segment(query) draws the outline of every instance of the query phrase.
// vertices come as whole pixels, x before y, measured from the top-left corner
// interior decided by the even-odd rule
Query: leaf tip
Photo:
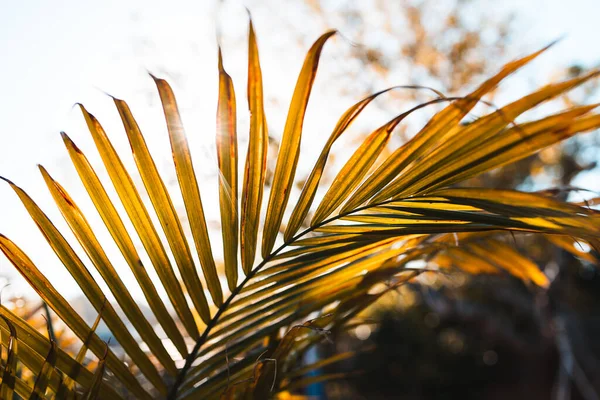
[[[67,147],[69,150],[69,148],[79,154],[82,154],[82,151],[80,149],[67,134],[63,131],[60,132],[60,133],[64,143]]]
[[[54,180],[46,169],[45,167],[40,164],[37,164],[37,166],[39,170],[42,175],[43,179],[45,180],[47,184],[55,184],[55,180]]]
[[[80,106],[79,107],[82,113],[86,119],[87,120],[88,118],[92,120],[95,120],[95,118],[87,109],[82,103],[76,103],[76,106]]]
[[[2,176],[0,176],[0,180],[1,180],[7,183],[12,186],[16,186],[12,181],[7,178],[6,178]]]
[[[221,46],[219,43],[218,48],[218,68],[220,73],[224,73],[225,71],[223,65],[223,59]]]
[[[157,86],[166,82],[164,79],[159,77],[148,70],[147,69],[147,74],[151,77]]]

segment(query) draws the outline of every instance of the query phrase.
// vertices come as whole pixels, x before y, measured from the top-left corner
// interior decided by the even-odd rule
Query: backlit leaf
[[[298,161],[303,123],[305,114],[316,73],[322,49],[327,39],[334,35],[336,31],[330,31],[321,36],[313,45],[307,54],[295,88],[287,118],[279,151],[266,213],[266,217],[262,245],[262,254],[263,258],[267,257],[273,248],[289,197]]]
[[[259,59],[258,49],[252,21],[250,21],[249,32],[248,57],[248,100],[250,116],[250,128],[248,149],[245,168],[241,210],[241,226],[240,241],[242,257],[242,265],[244,272],[248,274],[254,263],[257,244],[257,240],[266,171],[266,165],[268,145],[268,131],[266,118],[264,112],[262,74]]]
[[[167,124],[176,171],[193,237],[207,284],[213,300],[218,307],[222,304],[222,289],[217,274],[208,232],[203,206],[187,139],[179,113],[178,107],[172,89],[165,80],[153,77],[159,92]]]
[[[238,261],[237,257],[238,251],[238,175],[236,104],[235,94],[232,79],[224,70],[221,50],[219,49],[218,57],[219,79],[219,93],[217,113],[217,133],[216,137],[219,173],[219,193],[222,228],[225,270],[230,290],[234,290],[237,284],[238,272]]]

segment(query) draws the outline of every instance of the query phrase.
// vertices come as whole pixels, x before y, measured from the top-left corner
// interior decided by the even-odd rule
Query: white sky
[[[226,67],[236,80],[241,129],[246,121],[244,93],[245,45],[246,24],[244,4],[252,10],[259,41],[267,95],[288,103],[307,45],[287,44],[291,37],[285,26],[307,34],[309,42],[323,32],[323,26],[291,18],[298,10],[284,1],[230,1],[219,9],[214,1],[107,1],[99,2],[30,0],[15,2],[0,0],[0,75],[2,82],[0,105],[0,175],[8,177],[27,191],[45,211],[68,239],[73,238],[46,189],[35,164],[43,164],[56,179],[63,184],[84,210],[91,210],[90,203],[69,161],[58,133],[63,129],[81,147],[103,178],[104,173],[78,110],[71,108],[75,102],[81,102],[100,119],[128,166],[134,166],[118,115],[104,91],[128,101],[144,132],[161,171],[173,176],[163,118],[151,79],[146,74],[147,69],[170,80],[177,95],[190,141],[197,156],[197,173],[210,183],[201,189],[206,208],[216,210],[216,185],[210,177],[214,175],[214,116],[216,100],[215,20],[221,20]],[[536,49],[565,34],[563,41],[535,65],[535,74],[545,75],[562,66],[578,63],[593,65],[600,60],[598,50],[600,0],[511,0],[499,1],[483,0],[476,3],[492,12],[503,13],[514,9],[519,17],[518,55]],[[72,280],[43,239],[12,191],[3,183],[0,187],[0,230],[25,250],[62,293],[68,296],[79,294]],[[336,119],[349,104],[335,101],[335,93],[327,93],[325,84],[318,79],[313,97],[320,105],[309,109],[306,144],[328,133]],[[87,216],[105,245],[115,250],[94,211]],[[325,49],[322,64],[338,62],[326,51],[348,44],[338,40]],[[281,131],[285,116],[269,113],[269,122],[275,131]],[[0,255],[0,275],[9,274],[13,267]],[[129,282],[133,279],[123,261],[114,263]],[[164,69],[178,72],[166,77]],[[13,291],[20,292],[22,286],[14,284]],[[240,151],[245,151],[245,143],[240,143]]]

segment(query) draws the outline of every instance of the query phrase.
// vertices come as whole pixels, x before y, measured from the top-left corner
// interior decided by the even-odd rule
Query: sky
[[[197,173],[207,185],[201,188],[206,208],[216,210],[214,127],[217,86],[216,59],[216,30],[219,25],[226,63],[239,89],[244,87],[246,16],[245,5],[252,11],[259,39],[266,93],[277,93],[284,104],[290,98],[303,56],[310,43],[323,31],[323,27],[293,16],[299,11],[286,2],[271,0],[228,1],[223,4],[213,1],[117,1],[89,2],[58,0],[53,2],[37,0],[15,2],[0,0],[0,76],[3,81],[0,96],[0,175],[9,178],[29,193],[71,243],[76,243],[48,193],[37,168],[40,163],[65,187],[87,215],[92,226],[103,227],[68,160],[59,132],[65,130],[98,168],[100,163],[79,111],[72,106],[80,101],[100,120],[129,168],[135,168],[117,113],[107,93],[127,100],[140,124],[160,170],[166,176],[174,177],[162,113],[148,71],[168,79],[176,92],[191,145],[196,156]],[[549,75],[558,68],[574,64],[593,66],[600,61],[597,42],[600,32],[597,20],[600,10],[600,0],[507,0],[503,1],[471,0],[490,13],[516,13],[519,23],[518,54],[535,50],[557,38],[564,38],[530,73],[537,75]],[[79,294],[74,282],[44,240],[14,194],[6,184],[0,184],[0,231],[21,246],[61,292],[68,297]],[[335,100],[335,93],[328,93],[326,83],[318,80],[313,98],[320,98],[319,106],[309,109],[305,147],[324,133],[322,126],[331,127],[347,105]],[[12,276],[14,294],[26,292],[7,260],[0,256],[0,276]],[[309,38],[301,46],[289,45],[290,30],[302,31]],[[119,254],[104,229],[98,229],[98,235],[111,254]],[[283,127],[284,116],[275,114],[269,119],[270,126]],[[133,282],[133,276],[122,263],[117,265],[126,282]],[[337,61],[326,50],[321,64]],[[247,116],[240,114],[240,132],[247,126]],[[104,169],[96,168],[102,179],[107,179]],[[337,40],[331,47],[348,45]],[[181,207],[181,199],[175,195],[176,206]]]

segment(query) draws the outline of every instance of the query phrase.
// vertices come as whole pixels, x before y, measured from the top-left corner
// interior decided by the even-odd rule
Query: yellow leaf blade
[[[599,264],[600,260],[593,252],[585,250],[580,241],[575,239],[571,237],[560,235],[546,235],[546,238],[553,244],[593,264]]]
[[[487,158],[483,154],[493,153],[490,149],[491,141],[500,140],[505,135],[502,129],[512,123],[514,125],[514,119],[526,111],[575,87],[596,76],[599,72],[594,72],[581,77],[564,82],[547,86],[504,107],[491,114],[479,119],[463,128],[458,128],[452,138],[444,142],[398,177],[384,189],[373,198],[372,203],[388,198],[397,193],[402,193],[406,196],[416,193],[415,187],[423,185],[423,180],[431,179],[431,175],[435,172],[448,169],[459,169],[455,166],[459,163],[465,164],[465,158]],[[565,115],[565,118],[570,118],[576,115]],[[592,108],[580,110],[584,113]]]
[[[101,126],[94,116],[86,111],[84,107],[80,105],[90,132],[119,197],[146,250],[155,269],[181,321],[192,338],[199,337],[198,329],[187,303],[181,287],[175,275],[167,254],[140,196],[122,162]]]
[[[175,376],[177,372],[175,364],[151,325],[145,317],[107,256],[89,224],[77,205],[62,186],[52,178],[41,165],[40,170],[54,200],[72,231],[90,259],[107,284],[124,313],[153,353],[163,365],[169,373]]]
[[[55,370],[56,361],[57,357],[57,352],[56,343],[53,341],[51,341],[51,346],[47,356],[45,360],[41,370],[36,378],[32,394],[29,400],[35,400],[44,399],[46,390],[48,386],[49,381],[52,374]]]
[[[189,295],[196,309],[204,322],[208,323],[211,317],[205,293],[199,278],[184,232],[169,194],[150,154],[139,127],[125,101],[113,98],[125,128],[137,167],[171,249],[174,258]]]
[[[87,159],[80,149],[76,146],[66,134],[62,133],[63,140],[73,164],[81,180],[103,221],[117,245],[139,284],[150,307],[165,332],[182,356],[186,357],[188,353],[183,337],[158,293],[143,264],[132,240],[125,226],[114,205],[110,199],[104,187]],[[146,244],[150,240],[146,238]],[[162,278],[160,272],[158,276]]]
[[[2,380],[0,384],[0,397],[4,399],[12,399],[15,388],[17,368],[18,352],[17,332],[15,327],[8,318],[1,314],[0,317],[8,326],[10,333],[8,348],[8,353],[2,376]]]
[[[315,77],[321,52],[325,43],[336,31],[330,31],[321,36],[313,45],[307,54],[295,88],[283,133],[268,204],[262,242],[261,253],[264,259],[269,255],[274,246],[286,206],[289,199],[291,185],[293,181],[298,161],[303,122],[312,87]]]
[[[547,288],[550,283],[547,277],[533,261],[519,253],[518,251],[505,243],[495,240],[487,240],[487,241],[469,246],[477,254],[487,259],[492,261],[511,274],[526,282],[530,282],[538,286]]]
[[[216,138],[219,172],[219,193],[225,269],[229,288],[232,292],[237,285],[238,273],[237,251],[238,247],[238,208],[237,201],[238,179],[237,174],[238,168],[237,147],[236,102],[232,78],[224,70],[221,51],[219,47],[218,59],[219,79],[219,94],[217,112],[217,134]]]
[[[99,395],[103,377],[106,367],[106,360],[108,353],[108,343],[106,346],[106,351],[103,357],[99,361],[95,371],[91,385],[86,392],[83,397],[84,400],[93,400],[97,399]]]
[[[242,267],[246,276],[250,271],[254,263],[257,244],[257,240],[266,171],[266,167],[268,144],[268,132],[266,119],[264,111],[262,75],[257,44],[252,21],[250,21],[248,51],[249,55],[248,64],[248,100],[250,116],[250,128],[248,150],[246,160],[241,208],[241,245]]]
[[[37,268],[22,250],[6,237],[0,233],[0,249],[21,274],[38,294],[82,341],[86,339],[90,334],[91,330],[83,320]],[[110,351],[107,358],[108,366],[132,394],[142,399],[151,399],[150,395],[143,389],[141,385],[129,370],[115,354]],[[101,357],[105,351],[104,343],[96,334],[92,334],[89,344],[89,348],[96,356]]]
[[[0,313],[10,320],[17,330],[17,335],[19,343],[19,361],[29,368],[32,371],[41,371],[45,360],[44,355],[48,353],[50,348],[50,341],[38,331],[30,325],[24,320],[17,316],[5,307],[0,305]],[[78,361],[59,348],[57,348],[57,360],[56,365],[65,376],[63,383],[71,378],[84,387],[90,386],[92,374]],[[115,392],[110,386],[104,384],[102,389],[105,395],[117,399],[123,398]],[[49,383],[51,389],[56,392],[58,397],[61,390],[58,377],[55,375]],[[0,324],[0,329],[2,329],[2,342],[6,348],[8,344],[9,330]]]
[[[174,162],[192,234],[209,291],[216,306],[221,306],[223,297],[221,286],[217,273],[207,228],[206,219],[189,147],[173,91],[165,80],[153,77],[159,92],[167,124]]]
[[[367,173],[387,144],[391,135],[393,129],[399,122],[395,119],[376,130],[364,140],[361,145],[342,168],[334,180],[317,209],[311,221],[311,226],[317,225],[327,218],[347,197],[360,183],[362,179]]]
[[[140,370],[159,391],[166,393],[166,387],[156,368],[145,353],[140,349],[139,345],[115,311],[111,304],[106,302],[106,298],[98,285],[83,263],[63,236],[30,197],[21,189],[9,181],[10,186],[14,190],[51,247],[66,268],[76,281],[79,286],[92,305],[97,311],[104,310],[103,318],[109,328],[124,349],[138,366]]]
[[[494,89],[502,80],[535,58],[548,48],[544,49],[505,65],[499,73],[486,81],[470,94],[463,98],[451,104],[435,115],[429,122],[413,139],[393,153],[357,190],[343,208],[341,212],[346,212],[357,207],[373,196],[390,182],[415,159],[428,149],[432,143],[439,143],[470,111],[479,101],[483,95]]]
[[[506,130],[496,140],[492,140],[480,151],[464,156],[449,168],[432,173],[412,187],[412,191],[425,192],[448,186],[487,171],[519,160],[531,155],[544,148],[561,141],[575,134],[583,132],[583,130],[574,129],[578,121],[573,119],[591,110],[593,106],[582,107],[537,121]],[[588,126],[586,130],[596,129],[600,124],[600,119],[596,119],[594,126]],[[372,201],[378,201],[384,196],[376,196]],[[404,196],[406,192],[402,192],[394,197]]]
[[[322,150],[320,155],[307,180],[303,187],[300,197],[293,210],[285,231],[284,238],[286,242],[289,242],[300,227],[307,215],[311,206],[317,191],[331,148],[335,142],[347,129],[367,106],[371,102],[380,95],[397,87],[393,87],[381,91],[371,95],[358,102],[352,106],[341,116],[327,142]]]
[[[101,320],[102,315],[101,311],[96,318],[90,330],[90,334],[84,341],[75,358],[75,361],[81,364],[84,360],[87,352],[92,335],[96,330]],[[66,376],[61,383],[61,387],[64,386],[65,390],[72,391],[75,385],[76,377]],[[57,392],[58,397],[61,388]]]

